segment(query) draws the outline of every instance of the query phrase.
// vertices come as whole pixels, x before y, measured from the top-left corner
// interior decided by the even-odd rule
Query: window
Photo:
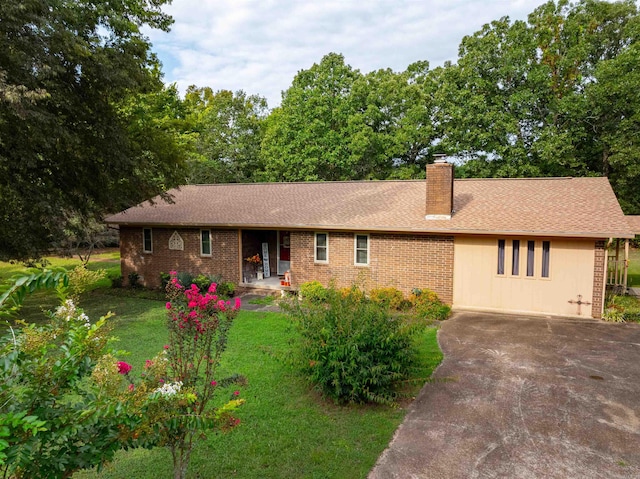
[[[550,241],[542,241],[542,265],[541,276],[544,278],[549,278],[550,256]]]
[[[328,263],[328,233],[315,233],[315,252],[314,261],[317,263]]]
[[[498,255],[497,274],[499,275],[503,275],[505,271],[505,241],[504,239],[500,239],[499,241],[498,239]]]
[[[512,240],[512,276],[519,276],[519,263],[520,257],[519,259],[520,241],[518,240]]]
[[[201,230],[201,256],[211,256],[211,235],[210,230]]]
[[[369,265],[369,235],[355,234],[355,265]]]
[[[152,253],[152,232],[151,228],[143,228],[143,252],[148,253]]]
[[[527,277],[534,277],[534,267],[535,245],[535,241],[527,241],[527,268],[526,273]]]

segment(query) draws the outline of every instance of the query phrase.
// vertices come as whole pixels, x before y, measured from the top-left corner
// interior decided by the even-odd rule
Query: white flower
[[[183,383],[180,381],[173,383],[166,383],[161,387],[156,389],[153,393],[159,393],[165,397],[174,395],[178,393],[181,389]]]

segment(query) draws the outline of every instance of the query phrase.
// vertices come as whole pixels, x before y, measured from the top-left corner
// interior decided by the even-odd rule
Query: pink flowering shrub
[[[174,465],[174,477],[185,477],[195,440],[208,430],[229,430],[241,423],[232,413],[245,401],[239,398],[239,391],[235,391],[230,400],[220,407],[212,408],[210,403],[218,389],[233,383],[242,384],[246,382],[243,377],[236,375],[230,378],[222,379],[216,376],[221,357],[227,346],[227,336],[240,307],[239,297],[232,301],[220,299],[216,294],[215,282],[204,292],[195,284],[186,287],[179,282],[176,272],[172,270],[166,289],[168,301],[166,305],[169,340],[161,356],[166,358],[166,377],[159,376],[154,379],[158,383],[156,408],[150,412],[159,435],[158,443],[171,449]],[[145,371],[154,369],[155,359],[147,362]],[[157,420],[164,415],[166,420]]]

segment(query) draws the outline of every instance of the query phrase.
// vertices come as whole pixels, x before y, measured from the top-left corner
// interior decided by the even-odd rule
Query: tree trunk
[[[173,469],[174,473],[173,475],[174,479],[186,479],[187,472],[190,460],[191,446],[187,446],[183,444],[183,447],[174,447],[171,449],[173,460]]]

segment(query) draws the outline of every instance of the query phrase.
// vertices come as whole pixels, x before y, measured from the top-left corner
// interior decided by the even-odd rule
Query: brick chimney
[[[450,219],[453,211],[453,188],[454,178],[453,165],[447,162],[444,158],[447,155],[434,155],[436,158],[433,164],[428,164],[426,168],[426,214],[425,219],[429,220],[434,219],[441,220],[446,219]]]

